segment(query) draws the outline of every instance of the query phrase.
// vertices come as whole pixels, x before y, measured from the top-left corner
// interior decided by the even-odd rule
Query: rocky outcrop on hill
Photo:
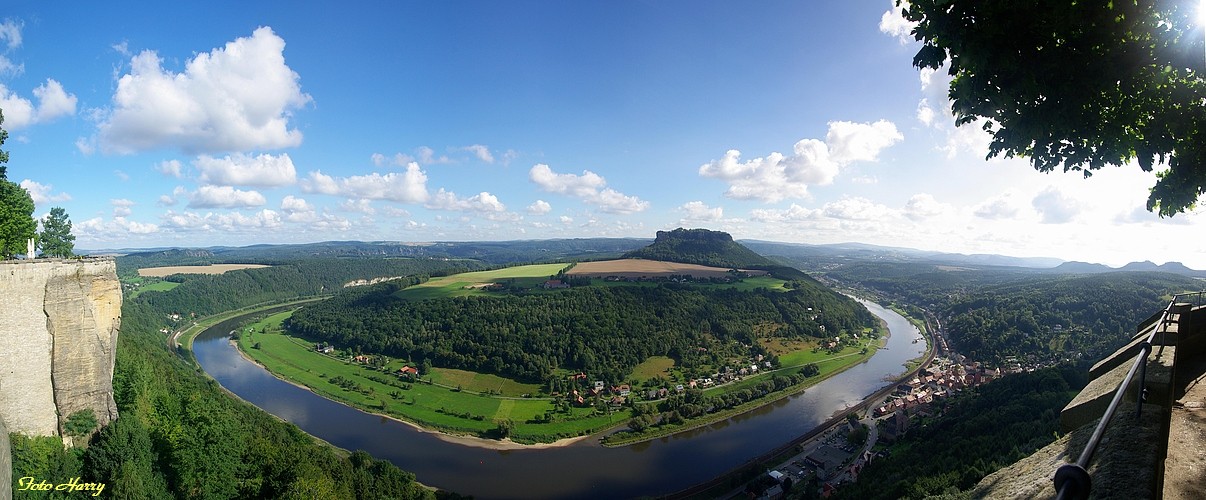
[[[112,381],[122,296],[114,261],[110,259],[54,260],[0,262],[0,296],[4,296],[5,306],[0,309],[0,415],[10,431],[33,435],[62,435],[65,418],[80,410],[93,410],[99,425],[105,425],[117,417],[117,409],[113,398]]]

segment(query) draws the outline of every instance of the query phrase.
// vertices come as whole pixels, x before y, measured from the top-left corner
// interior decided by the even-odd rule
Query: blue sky
[[[1206,270],[1206,257],[1192,240],[1206,228],[1201,211],[1164,221],[1141,210],[1154,178],[1135,167],[1107,170],[1091,177],[1039,174],[1023,160],[984,160],[988,139],[974,127],[953,128],[942,74],[920,73],[910,65],[917,46],[904,38],[890,0],[840,2],[376,2],[346,6],[315,2],[250,2],[79,4],[13,2],[0,23],[0,105],[8,132],[9,178],[32,191],[39,215],[62,205],[74,221],[78,248],[236,245],[344,240],[434,241],[650,236],[656,231],[682,226],[725,230],[737,237],[808,243],[857,242],[959,252],[1055,257],[1120,265],[1132,260],[1177,261]]]

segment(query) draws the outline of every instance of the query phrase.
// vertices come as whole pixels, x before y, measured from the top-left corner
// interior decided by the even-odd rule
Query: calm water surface
[[[899,314],[869,302],[863,302],[872,313],[886,321],[891,333],[887,349],[880,349],[871,359],[797,395],[759,409],[704,428],[632,446],[606,449],[593,439],[554,449],[492,450],[449,442],[400,422],[376,416],[339,404],[277,379],[261,367],[243,358],[227,339],[233,323],[219,324],[196,337],[193,352],[204,370],[231,392],[268,412],[297,425],[306,432],[347,450],[363,450],[413,473],[425,484],[482,498],[624,498],[668,494],[716,476],[814,428],[836,412],[857,403],[888,383],[888,378],[904,372],[904,363],[924,353],[926,342],[913,343],[919,331]]]

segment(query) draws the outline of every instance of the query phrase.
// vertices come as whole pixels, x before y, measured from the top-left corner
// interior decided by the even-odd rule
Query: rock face
[[[33,435],[62,435],[66,417],[79,410],[92,409],[99,424],[106,425],[118,416],[112,389],[117,334],[120,326],[121,288],[116,276],[115,260],[110,259],[46,260],[0,262],[0,296],[4,306],[0,308],[0,415],[10,431]]]
[[[12,497],[11,489],[12,485],[11,448],[9,437],[9,432],[4,423],[3,419],[0,417],[0,499],[7,499]]]

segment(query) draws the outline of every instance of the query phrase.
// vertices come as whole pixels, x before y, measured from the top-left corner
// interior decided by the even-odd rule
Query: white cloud
[[[604,178],[588,170],[584,170],[582,175],[554,173],[548,165],[538,163],[529,170],[529,179],[544,191],[576,197],[586,203],[598,206],[607,213],[629,214],[642,211],[649,207],[649,203],[634,196],[625,195],[611,188],[606,188],[606,182]]]
[[[902,214],[911,219],[918,220],[927,219],[941,215],[950,213],[954,210],[950,205],[939,202],[930,194],[926,193],[920,193],[913,196],[907,201]]]
[[[283,53],[285,42],[268,27],[260,27],[249,37],[240,38],[188,60],[180,74],[164,69],[160,58],[154,51],[144,51],[132,58],[130,73],[120,77],[113,99],[113,109],[98,127],[100,143],[105,152],[129,153],[158,148],[178,148],[191,153],[238,151],[292,147],[301,144],[302,132],[288,127],[291,113],[312,99],[301,91],[298,74],[286,65]]]
[[[878,26],[880,31],[884,33],[897,38],[902,45],[907,43],[912,40],[910,33],[915,25],[903,18],[902,8],[908,8],[908,2],[903,2],[901,6],[897,6],[895,0],[890,0],[891,7],[886,11],[882,15]]]
[[[486,145],[475,144],[461,149],[471,152],[477,159],[486,163],[492,163],[495,161],[494,157]]]
[[[88,156],[94,153],[96,148],[94,139],[80,137],[73,143],[83,155]]]
[[[387,206],[382,209],[384,214],[390,217],[401,218],[410,216],[410,212],[404,209],[392,206]]]
[[[876,184],[880,181],[876,176],[861,175],[863,176],[857,176],[852,178],[851,182],[855,184],[863,184],[867,185]]]
[[[125,217],[131,215],[132,211],[131,207],[136,204],[136,203],[128,199],[111,199],[110,203],[113,207],[113,217]]]
[[[826,204],[822,207],[821,212],[824,216],[837,219],[854,220],[882,220],[893,218],[896,214],[892,209],[862,197],[850,197]]]
[[[33,90],[34,97],[38,101],[36,105],[28,99],[21,97],[3,85],[0,85],[0,107],[4,112],[4,127],[10,130],[16,130],[31,125],[50,122],[61,116],[73,115],[76,109],[77,97],[73,94],[66,93],[61,84],[53,79],[48,78],[46,82]]]
[[[1055,187],[1048,187],[1033,198],[1032,205],[1041,217],[1041,222],[1045,224],[1059,224],[1069,222],[1075,218],[1080,211],[1080,205],[1076,200],[1068,197]]]
[[[787,209],[780,210],[776,209],[755,209],[750,211],[750,218],[755,221],[760,222],[799,222],[819,219],[820,211],[808,209],[794,203]]]
[[[193,194],[188,205],[191,208],[246,208],[263,206],[267,203],[264,196],[255,190],[246,191],[236,189],[230,186],[200,186]]]
[[[286,154],[275,156],[268,154],[262,154],[254,157],[242,154],[237,154],[221,158],[214,158],[203,154],[193,161],[193,165],[200,171],[200,180],[205,183],[217,185],[251,186],[262,187],[275,187],[293,185],[297,180],[295,167],[290,157]]]
[[[921,99],[918,104],[916,115],[917,119],[927,126],[932,126],[934,122],[935,113],[934,109],[929,106],[928,99]]]
[[[505,212],[505,205],[500,202],[496,196],[485,191],[466,199],[458,198],[455,193],[441,189],[432,195],[426,205],[427,208],[456,211],[465,211],[486,213],[493,212]]]
[[[371,215],[376,213],[376,211],[372,206],[372,200],[364,199],[357,199],[355,200],[349,199],[340,204],[340,208],[345,211],[352,212],[357,212]]]
[[[0,41],[4,42],[7,50],[12,50],[21,46],[22,42],[22,36],[23,22],[7,19],[2,23],[0,23]]]
[[[314,211],[314,207],[305,200],[304,199],[295,197],[291,195],[288,195],[282,200],[280,208],[287,213],[310,211]]]
[[[992,220],[1009,219],[1013,219],[1022,213],[1022,209],[1012,192],[1006,192],[989,199],[973,207],[973,214],[978,217]]]
[[[825,143],[811,138],[800,140],[793,147],[793,154],[789,156],[777,152],[742,162],[740,150],[728,150],[723,158],[698,167],[699,176],[721,179],[730,185],[724,196],[736,199],[753,199],[774,203],[784,199],[808,197],[808,186],[831,185],[843,166],[856,161],[876,161],[879,152],[904,138],[890,121],[880,120],[874,123],[830,122]]]
[[[538,199],[527,207],[527,212],[534,215],[543,215],[549,213],[552,209],[551,205],[547,202]]]
[[[337,178],[323,174],[319,171],[312,171],[300,184],[302,191],[306,192],[373,200],[386,200],[404,203],[424,203],[428,198],[426,186],[427,176],[419,167],[417,163],[411,162],[404,173],[392,172],[384,175],[373,173],[366,175]]]
[[[872,123],[858,123],[842,121],[830,122],[826,142],[832,159],[839,164],[843,165],[857,161],[873,162],[877,161],[879,153],[884,149],[904,139],[903,136],[892,122],[882,119]]]
[[[167,176],[178,178],[182,178],[182,165],[180,161],[174,159],[161,162],[155,165],[155,169],[159,172]]]
[[[124,236],[151,234],[160,230],[158,225],[151,223],[142,223],[128,220],[124,217],[115,217],[109,221],[105,221],[101,216],[73,224],[73,231],[77,232],[82,239],[88,239],[118,241]]]
[[[57,194],[52,194],[53,185],[45,185],[29,179],[24,179],[18,185],[28,191],[34,203],[38,205],[55,202],[68,201],[72,199],[71,195],[61,192]]]
[[[723,218],[723,209],[720,207],[709,207],[701,201],[690,201],[678,207],[679,211],[684,213],[684,218],[689,221],[716,221]]]
[[[565,216],[564,215],[559,217],[559,221],[564,224],[572,224],[574,221],[573,217]]]
[[[276,229],[283,226],[284,221],[279,212],[269,209],[263,209],[257,212],[247,215],[238,212],[226,213],[216,213],[210,212],[203,215],[187,211],[180,213],[169,211],[161,216],[163,226],[174,230],[185,231],[217,231],[239,233],[248,233],[261,232],[267,229]]]
[[[9,19],[0,24],[0,41],[4,42],[6,47],[6,52],[12,51],[20,46],[22,42],[22,36],[21,31],[23,27],[22,23]],[[18,75],[24,72],[24,65],[12,62],[6,54],[0,54],[0,75]]]
[[[158,205],[167,207],[174,206],[177,200],[171,196],[167,195],[161,195],[157,202]]]
[[[444,155],[436,156],[434,151],[432,148],[425,146],[420,146],[416,151],[418,154],[417,161],[421,164],[444,164],[453,162],[450,158]]]

